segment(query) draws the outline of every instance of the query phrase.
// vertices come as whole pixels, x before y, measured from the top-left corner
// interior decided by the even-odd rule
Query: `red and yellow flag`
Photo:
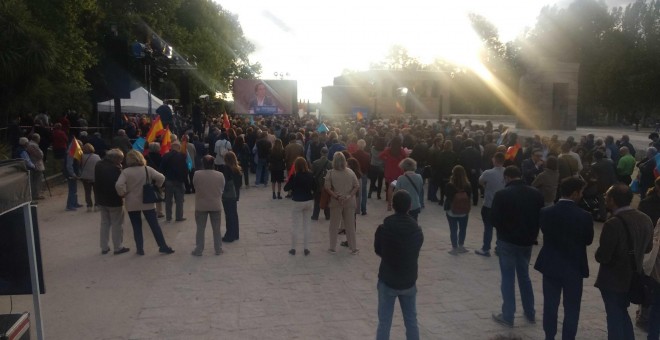
[[[81,161],[83,152],[79,142],[75,137],[72,137],[72,140],[69,147],[68,152],[69,156],[79,161],[80,162]]]
[[[171,134],[169,128],[164,130],[163,136],[161,140],[161,148],[160,152],[162,156],[163,155],[168,152],[170,151],[172,142],[171,141]]]
[[[223,126],[226,130],[230,128],[231,126],[228,116],[226,112],[224,112],[223,115]]]
[[[511,160],[511,161],[515,160],[515,158],[517,154],[521,147],[522,146],[518,143],[517,143],[514,145],[509,147],[506,152],[505,157],[506,160]]]
[[[189,135],[184,134],[181,138],[181,148],[180,152],[187,155],[188,136]]]
[[[164,129],[162,123],[159,116],[158,115],[154,121],[153,120],[151,126],[146,136],[146,140],[148,144],[149,143],[153,142],[156,138]]]

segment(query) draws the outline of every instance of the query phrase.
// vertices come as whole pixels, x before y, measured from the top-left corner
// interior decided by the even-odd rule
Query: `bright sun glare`
[[[321,101],[321,87],[332,85],[333,77],[341,75],[344,70],[366,71],[372,62],[382,61],[392,45],[403,45],[410,55],[427,64],[439,58],[473,69],[479,68],[478,55],[481,44],[468,19],[468,13],[476,13],[484,16],[498,27],[503,41],[509,41],[526,26],[533,24],[541,6],[554,0],[501,0],[496,2],[489,0],[473,0],[458,2],[416,0],[394,3],[372,0],[299,1],[291,0],[250,1],[228,0],[219,2],[223,7],[236,14],[247,38],[255,44],[256,50],[250,57],[251,62],[261,62],[263,79],[275,79],[274,73],[289,73],[288,79],[298,80],[298,96],[300,100]]]

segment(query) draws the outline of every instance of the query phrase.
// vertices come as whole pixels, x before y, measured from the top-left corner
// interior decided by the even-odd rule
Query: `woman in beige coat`
[[[338,152],[334,155],[332,163],[334,168],[328,172],[325,178],[325,188],[330,194],[329,209],[330,207],[330,224],[329,228],[330,238],[330,248],[327,250],[332,254],[336,254],[337,231],[342,221],[345,227],[349,247],[352,255],[357,255],[359,251],[356,246],[356,241],[355,228],[351,227],[355,225],[356,198],[355,196],[359,188],[359,182],[354,172],[349,168],[347,168],[347,162],[345,157],[342,153]]]
[[[159,252],[167,254],[175,253],[173,249],[167,245],[157,219],[155,207],[155,203],[143,203],[143,187],[147,180],[154,183],[158,187],[162,186],[165,178],[161,173],[146,165],[146,161],[140,152],[131,149],[126,156],[126,167],[122,172],[117,181],[115,187],[119,196],[124,197],[126,209],[133,228],[135,241],[138,255],[144,255],[141,212],[143,214],[155,238],[156,242],[159,247]]]

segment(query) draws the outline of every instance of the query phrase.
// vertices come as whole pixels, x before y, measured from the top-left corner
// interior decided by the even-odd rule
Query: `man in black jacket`
[[[377,332],[377,340],[389,339],[395,301],[397,297],[401,306],[406,332],[406,339],[419,339],[419,332],[416,314],[416,284],[418,269],[418,257],[424,238],[422,231],[415,220],[407,214],[411,205],[411,198],[408,192],[404,190],[399,190],[393,195],[392,205],[396,213],[385,218],[384,223],[376,229],[374,244],[375,252],[381,259],[378,278],[378,316],[379,320]]]
[[[163,156],[161,163],[161,171],[165,176],[165,195],[166,219],[169,223],[172,218],[172,199],[174,199],[176,206],[175,216],[177,222],[185,221],[183,214],[184,190],[185,192],[184,184],[188,176],[188,171],[186,163],[186,155],[181,152],[181,144],[178,142],[173,142],[171,148],[171,150]]]
[[[525,317],[530,323],[535,323],[534,297],[531,281],[529,275],[529,264],[533,245],[537,238],[539,230],[539,214],[544,205],[543,195],[533,187],[527,186],[521,178],[521,172],[517,166],[508,166],[504,171],[506,187],[495,194],[491,208],[491,221],[497,232],[497,247],[502,278],[501,283],[501,289],[503,301],[501,314],[493,314],[493,319],[497,322],[506,326],[513,327],[515,308],[515,278],[517,274]]]
[[[100,243],[102,254],[107,254],[110,250],[108,243],[111,230],[114,249],[114,254],[121,254],[129,251],[130,249],[123,246],[123,223],[124,219],[123,200],[116,192],[115,185],[122,171],[122,163],[124,156],[121,150],[117,149],[112,149],[107,151],[104,159],[96,164],[95,169],[95,176],[96,180],[94,186],[95,200],[99,209],[101,214]]]
[[[458,164],[462,165],[464,168],[468,177],[472,191],[471,195],[474,207],[478,204],[479,194],[479,178],[481,174],[481,154],[480,149],[476,148],[476,144],[473,139],[468,138],[463,144],[464,149],[458,154]]]
[[[586,183],[579,178],[569,177],[562,181],[560,186],[561,198],[555,205],[541,209],[540,224],[543,235],[543,246],[539,253],[534,268],[543,274],[543,294],[544,300],[543,327],[547,339],[554,339],[557,332],[557,315],[561,296],[563,291],[564,318],[563,320],[562,339],[576,339],[583,287],[583,278],[589,277],[589,270],[586,249],[593,241],[594,232],[592,216],[577,205],[582,196],[582,192]]]

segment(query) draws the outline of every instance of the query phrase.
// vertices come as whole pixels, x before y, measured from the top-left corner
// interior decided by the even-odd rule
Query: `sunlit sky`
[[[391,46],[397,44],[406,47],[412,56],[419,58],[424,63],[429,63],[438,57],[468,65],[472,64],[480,44],[470,25],[468,13],[481,14],[497,27],[502,41],[511,41],[526,28],[534,26],[542,6],[554,4],[564,6],[571,2],[564,0],[474,0],[452,1],[409,0],[403,1],[363,0],[304,1],[294,0],[253,1],[239,0],[217,0],[225,9],[237,14],[245,35],[255,46],[256,50],[250,57],[251,62],[260,62],[262,66],[261,79],[276,79],[274,73],[289,73],[285,78],[298,80],[298,99],[313,102],[321,102],[321,87],[332,85],[333,78],[341,74],[345,69],[358,71],[367,70],[370,63],[383,60]],[[608,6],[618,5],[626,0],[608,0]]]

